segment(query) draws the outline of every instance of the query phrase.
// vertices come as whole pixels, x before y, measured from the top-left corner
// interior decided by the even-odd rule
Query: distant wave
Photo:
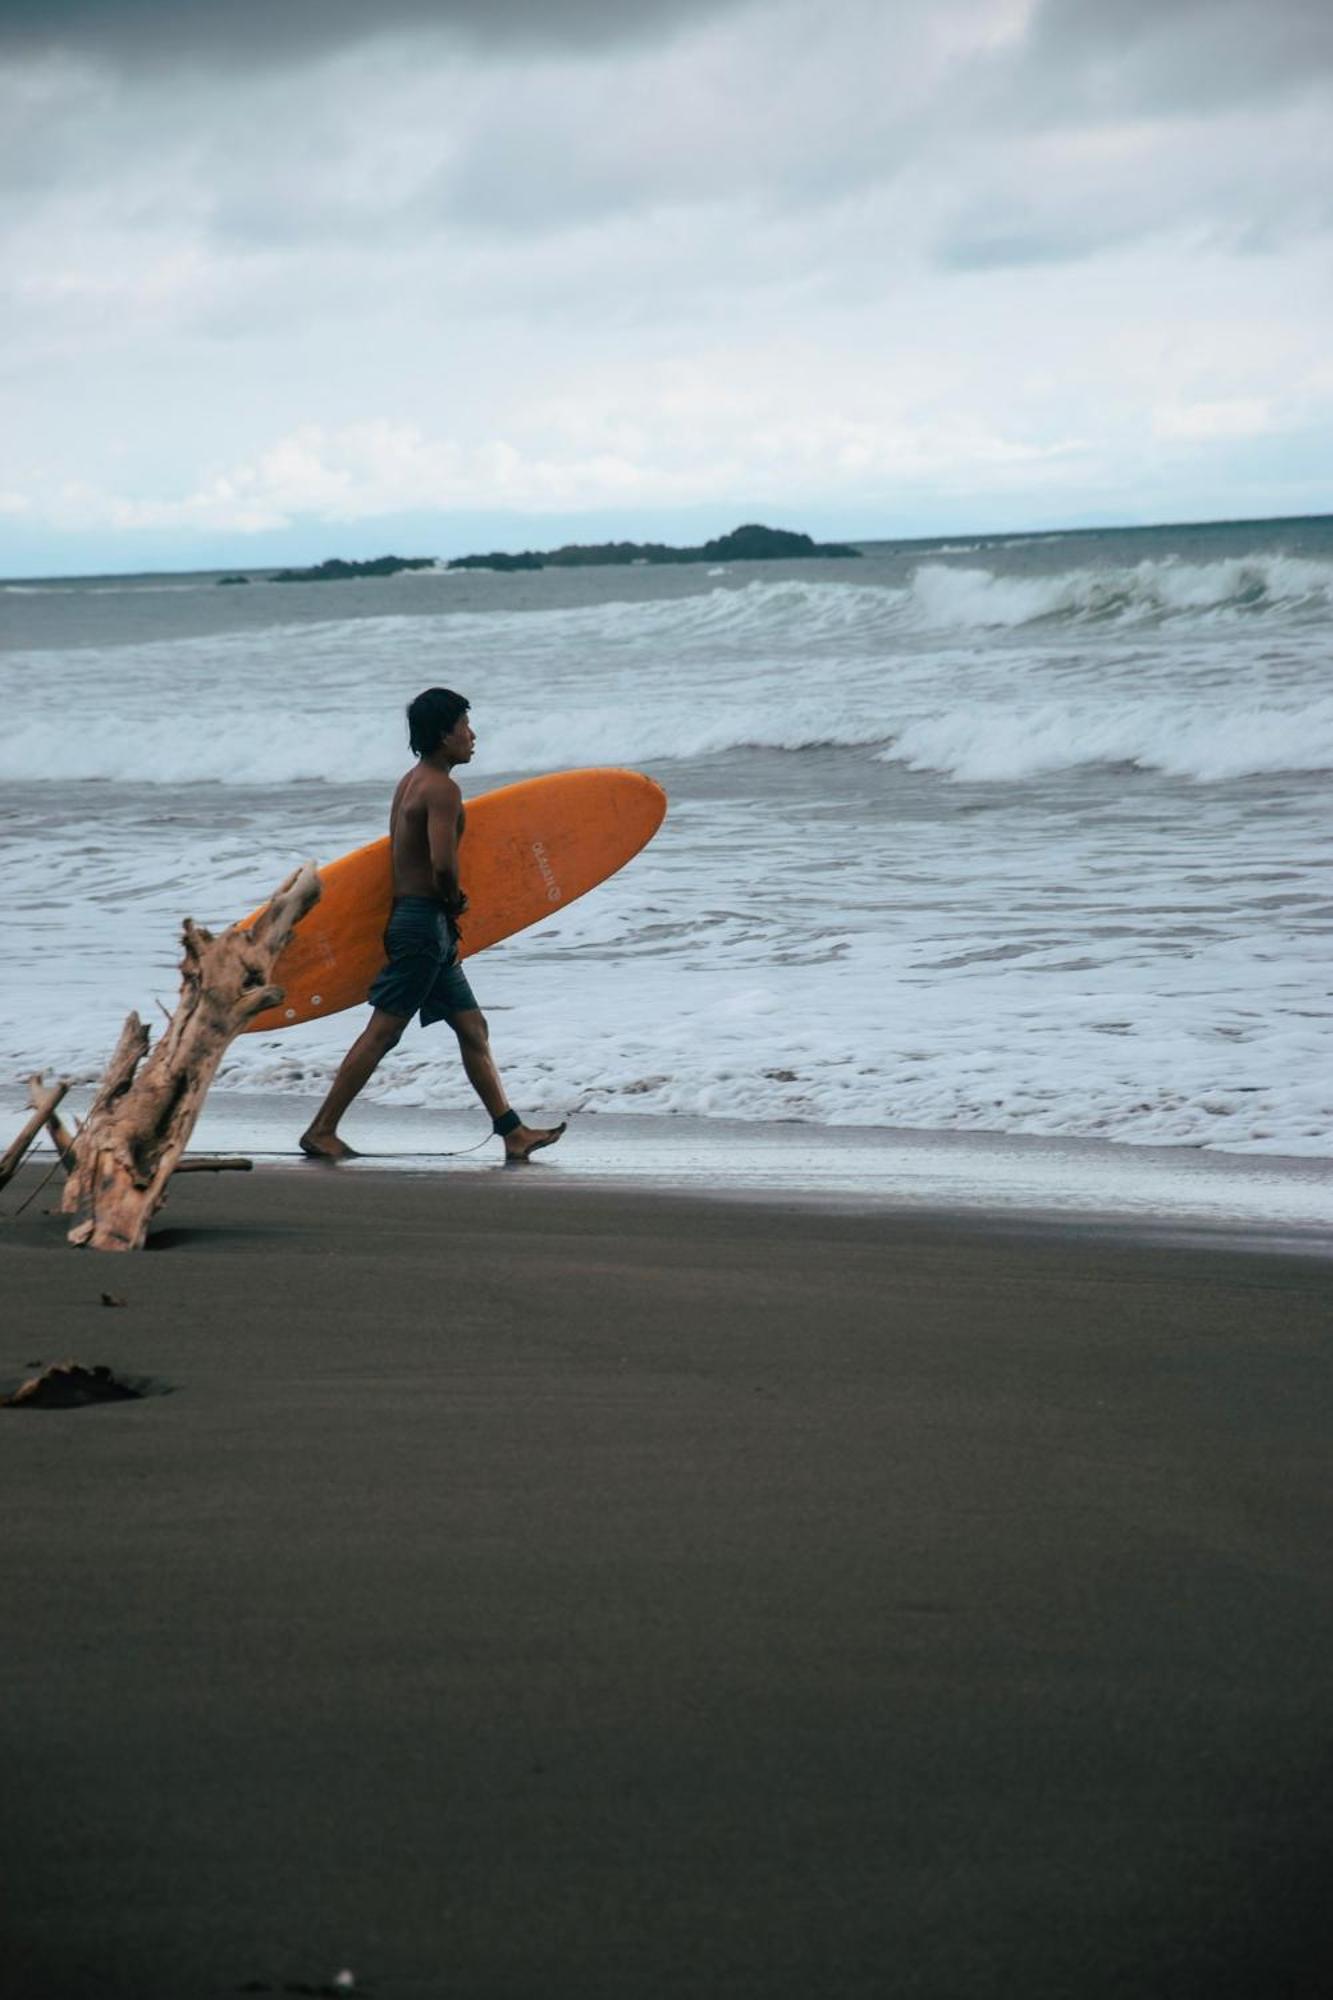
[[[902,585],[792,577],[721,582],[727,571],[709,570],[713,588],[644,601],[628,599],[555,608],[439,611],[453,632],[491,638],[538,628],[555,636],[586,632],[627,645],[655,645],[770,636],[791,646],[806,638],[848,634],[864,644],[879,635],[1089,624],[1150,624],[1186,620],[1249,620],[1269,614],[1322,615],[1333,609],[1333,562],[1262,552],[1194,564],[1170,557],[1111,567],[1084,566],[1042,575],[1016,575],[990,568],[934,560],[934,556],[980,553],[993,544],[943,544],[910,572]],[[209,576],[71,584],[60,580],[0,583],[0,594],[114,596],[213,591],[217,578]],[[386,580],[392,584],[432,579],[465,582],[490,573],[458,571],[439,565]],[[398,615],[387,611],[381,618],[357,620],[363,643],[371,627],[393,627]],[[330,622],[339,623],[337,586],[327,587]]]
[[[880,756],[916,770],[934,770],[964,782],[1018,782],[1048,772],[1085,765],[1127,764],[1206,784],[1268,773],[1333,771],[1333,701],[1332,697],[1291,708],[1252,706],[1211,714],[1193,712],[1183,703],[1160,698],[1098,707],[1056,703],[1000,709],[987,705],[953,709],[909,725]]]
[[[534,621],[571,631],[583,628],[631,645],[773,636],[786,650],[805,639],[847,635],[863,647],[878,636],[889,642],[895,634],[1069,625],[1149,625],[1183,621],[1250,620],[1266,615],[1326,615],[1333,607],[1333,563],[1278,554],[1258,554],[1193,564],[1170,558],[1108,568],[1085,567],[1039,576],[1014,576],[979,567],[929,561],[916,566],[904,586],[796,579],[758,580],[649,602],[619,601],[554,611],[505,613],[506,623],[516,626]],[[483,613],[473,615],[479,629],[494,629]]]
[[[1333,564],[1271,553],[1193,564],[1166,559],[1113,568],[1081,568],[1049,576],[1017,577],[983,569],[924,564],[915,571],[911,582],[909,615],[914,622],[936,630],[1017,627],[1036,624],[1113,622],[1152,623],[1185,618],[1254,616],[1269,612],[1326,612],[1333,607]]]
[[[75,595],[81,597],[172,594],[193,592],[216,587],[217,578],[212,575],[169,581],[137,581],[85,583],[54,581],[47,583],[0,583],[0,594],[36,596],[59,595]]]
[[[1004,782],[1083,764],[1127,763],[1205,783],[1258,773],[1333,769],[1333,701],[1326,693],[1323,629],[1333,602],[1333,564],[1275,554],[1190,565],[1167,560],[1028,578],[927,562],[900,587],[785,577],[655,599],[528,610],[441,609],[425,615],[311,621],[169,641],[16,653],[0,662],[6,729],[0,741],[0,780],[268,786],[321,781],[384,784],[404,765],[402,701],[446,667],[474,697],[481,738],[478,780],[594,763],[645,765],[746,751],[848,750],[965,780]],[[68,716],[91,703],[96,729],[71,729]]]

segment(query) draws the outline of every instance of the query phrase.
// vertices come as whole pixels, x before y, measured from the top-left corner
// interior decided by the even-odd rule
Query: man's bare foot
[[[534,1152],[555,1143],[566,1130],[566,1122],[554,1128],[530,1128],[521,1125],[505,1136],[505,1165],[526,1164]]]
[[[298,1142],[301,1150],[308,1158],[327,1164],[336,1164],[360,1155],[337,1136],[326,1136],[307,1131]]]

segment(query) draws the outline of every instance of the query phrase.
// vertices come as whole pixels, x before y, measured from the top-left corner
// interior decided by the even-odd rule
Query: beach
[[[429,1172],[283,1167],[177,1182],[145,1255],[97,1258],[68,1249],[42,1177],[49,1155],[0,1196],[0,1387],[66,1357],[108,1366],[151,1392],[115,1407],[0,1413],[10,1546],[5,1599],[4,1959],[9,1989],[28,2000],[356,1991],[388,1999],[702,1996],[1323,1995],[1333,1964],[1325,1897],[1329,1843],[1329,1261],[1202,1223],[1187,1236],[1092,1218],[657,1187],[460,1162]]]
[[[1333,812],[1333,401],[1332,4],[696,0],[77,4],[0,6],[0,290],[0,1508],[0,2000],[1333,2000]]]
[[[100,1408],[0,1410],[7,1517],[2,1971],[21,2000],[353,1993],[393,2000],[1265,2000],[1333,1991],[1329,1926],[1329,1217],[1333,1214],[1327,649],[1333,522],[1316,520],[864,544],[857,560],[503,574],[452,571],[220,591],[213,573],[1,585],[8,986],[0,1012],[0,1126],[20,1129],[31,1072],[71,1079],[63,1115],[83,1117],[127,1011],[174,1007],[181,919],[225,926],[292,872],[378,837],[404,758],[402,703],[444,676],[469,696],[480,745],[467,796],[557,768],[628,764],[662,782],[669,815],[629,868],[468,964],[512,1103],[568,1134],[532,1168],[506,1173],[447,1033],[408,1031],[345,1123],[360,1160],[331,1172],[294,1155],[356,1026],[350,1013],[233,1041],[191,1143],[255,1170],[176,1181],[144,1255],[105,1258],[67,1248],[44,1150],[0,1196],[0,1391],[67,1359],[145,1392]]]

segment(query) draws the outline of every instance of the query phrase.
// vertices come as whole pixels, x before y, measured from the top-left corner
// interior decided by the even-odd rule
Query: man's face
[[[464,764],[472,759],[476,738],[468,717],[464,713],[448,733],[441,738],[441,745],[450,761]]]

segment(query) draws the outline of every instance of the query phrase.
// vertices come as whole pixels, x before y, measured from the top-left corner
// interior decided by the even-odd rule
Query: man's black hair
[[[448,689],[436,687],[425,690],[409,703],[406,711],[409,727],[410,747],[417,756],[424,756],[435,750],[442,738],[450,733],[462,716],[468,713],[471,704],[465,697]]]

